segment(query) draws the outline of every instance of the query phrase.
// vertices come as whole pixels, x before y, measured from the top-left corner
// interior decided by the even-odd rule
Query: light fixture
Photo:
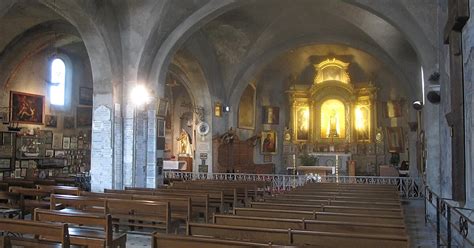
[[[230,106],[224,106],[223,108],[223,112],[230,112]]]
[[[413,108],[418,111],[422,109],[423,107],[423,102],[418,100],[416,102],[415,100],[412,104]]]
[[[130,94],[131,99],[134,105],[138,107],[143,105],[149,103],[151,98],[149,93],[147,89],[144,85],[136,85],[132,90]]]

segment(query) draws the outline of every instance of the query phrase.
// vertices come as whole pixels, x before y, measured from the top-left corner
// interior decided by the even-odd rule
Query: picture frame
[[[53,133],[52,131],[44,130],[42,131],[44,138],[44,143],[47,144],[52,144],[53,140]]]
[[[168,105],[168,100],[164,99],[159,99],[157,103],[157,116],[165,117],[167,113]]]
[[[262,116],[263,116],[262,124],[266,124],[277,125],[279,124],[279,112],[280,108],[279,107],[263,106]]]
[[[222,104],[220,102],[216,102],[214,106],[214,113],[215,117],[222,117]]]
[[[157,137],[165,137],[165,120],[161,119],[158,119],[157,122]]]
[[[384,110],[384,116],[387,118],[395,118],[402,117],[402,108],[403,102],[400,100],[390,100],[386,102],[383,102]]]
[[[255,129],[255,115],[256,109],[255,111],[256,101],[256,90],[255,85],[249,84],[244,91],[240,99],[238,111],[238,128],[251,130]]]
[[[10,158],[0,158],[0,171],[5,170],[11,170],[12,164],[12,159]]]
[[[54,153],[54,157],[57,158],[64,158],[66,155],[65,151],[61,150],[55,150]]]
[[[71,141],[70,137],[63,137],[62,148],[63,149],[70,149],[70,145]]]
[[[20,92],[14,91],[10,91],[10,121],[13,122],[29,124],[41,125],[43,124],[44,108],[44,101],[45,97],[41,95]]]
[[[269,130],[265,131],[262,131],[261,136],[261,153],[264,154],[268,155],[271,154],[276,154],[277,152],[277,135],[275,131],[273,130]]]
[[[93,89],[91,88],[84,87],[80,87],[79,92],[79,104],[82,105],[92,106],[93,104]]]
[[[45,127],[56,128],[57,126],[57,116],[53,115],[45,115]]]
[[[387,133],[388,151],[392,153],[402,153],[404,152],[403,133],[403,129],[400,127],[387,127],[386,130]]]
[[[74,122],[75,118],[72,116],[64,116],[64,120],[63,125],[64,129],[74,129],[75,127],[75,120]]]
[[[76,125],[78,128],[81,127],[91,127],[92,125],[92,107],[77,107],[76,110]]]
[[[47,149],[49,150],[45,150],[45,157],[53,157],[54,155],[54,150]]]
[[[62,149],[63,134],[61,133],[53,133],[53,137],[52,146],[53,149]]]

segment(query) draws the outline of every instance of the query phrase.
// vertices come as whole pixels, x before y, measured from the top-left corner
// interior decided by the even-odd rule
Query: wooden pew
[[[131,192],[142,194],[163,195],[182,195],[186,196],[201,195],[206,195],[209,200],[209,208],[217,208],[220,213],[224,213],[226,201],[224,199],[224,191],[220,191],[216,189],[212,190],[198,190],[192,189],[194,190],[172,189],[167,189],[159,188],[161,189],[156,189],[144,191],[136,190],[126,190],[124,191]]]
[[[143,228],[164,229],[166,233],[170,233],[172,230],[176,230],[177,226],[173,227],[172,217],[172,213],[169,202],[160,202],[140,200],[106,199],[106,213],[111,214],[113,218],[114,225],[128,226],[133,230],[137,227]],[[179,220],[183,220],[180,217]]]
[[[246,208],[234,208],[234,215],[242,216],[261,217],[271,217],[276,218],[281,217],[299,219],[330,221],[348,221],[358,223],[380,223],[396,225],[405,225],[404,217],[400,216],[383,215],[369,214],[338,213],[327,212],[307,211],[290,210],[272,209]]]
[[[401,209],[401,202],[394,202],[396,203],[390,202],[369,201],[362,199],[362,198],[356,201],[354,200],[349,201],[326,199],[328,200],[311,199],[307,199],[295,198],[289,199],[277,197],[266,197],[268,198],[263,198],[262,202],[275,203],[280,203],[308,205],[320,205],[337,206],[360,207],[368,207],[385,208],[394,209],[398,208]]]
[[[231,207],[236,207],[240,205],[244,205],[248,198],[248,192],[244,189],[231,186],[218,186],[214,185],[194,184],[186,184],[177,184],[172,186],[171,189],[192,190],[199,190],[203,191],[210,190],[214,190],[218,189],[224,193],[224,201],[230,204]],[[243,191],[244,196],[238,194],[242,194]]]
[[[397,235],[381,235],[337,233],[283,229],[277,229],[250,227],[235,226],[208,224],[187,223],[187,235],[196,236],[203,236],[221,238],[236,240],[250,240],[253,242],[261,243],[272,242],[276,244],[289,245],[305,245],[331,247],[351,247],[378,248],[382,247],[387,248],[393,248],[408,247],[408,240],[407,236]]]
[[[213,224],[223,225],[257,227],[265,228],[284,229],[304,230],[325,232],[346,233],[371,234],[378,234],[397,235],[401,234],[406,235],[405,225],[382,224],[366,223],[358,223],[346,221],[326,221],[318,220],[296,219],[278,217],[274,218],[266,217],[255,217],[231,215],[214,215],[213,220]]]
[[[349,196],[362,197],[367,196],[380,198],[395,199],[400,199],[400,196],[398,192],[386,192],[388,193],[382,192],[374,192],[354,191],[350,191],[331,189],[307,189],[297,188],[289,192],[296,193],[312,195],[330,195]]]
[[[50,223],[45,223],[26,220],[20,220],[0,218],[0,231],[11,233],[18,233],[36,236],[48,237],[48,241],[43,241],[36,238],[31,238],[16,236],[12,236],[2,237],[0,243],[0,247],[11,247],[11,245],[16,247],[20,246],[29,247],[61,247],[66,248],[70,247],[70,241],[68,229],[68,224]]]
[[[37,189],[47,191],[51,193],[52,194],[73,195],[79,195],[80,191],[81,191],[80,188],[76,187],[68,186],[48,185],[37,185]]]
[[[78,212],[74,213],[68,213],[55,210],[48,210],[36,209],[34,215],[35,221],[67,223],[71,224],[80,225],[80,227],[69,227],[70,243],[76,245],[84,245],[88,247],[125,247],[126,243],[126,233],[114,233],[112,226],[112,218],[110,214],[102,215]],[[87,227],[94,227],[92,228],[85,228]]]
[[[396,185],[386,184],[372,184],[352,183],[308,183],[301,187],[308,188],[329,188],[346,189],[350,189],[354,190],[361,189],[377,190],[390,191],[397,191],[398,189]]]
[[[24,218],[25,214],[32,213],[35,208],[48,209],[50,205],[48,197],[50,196],[50,193],[47,191],[36,189],[19,187],[15,186],[11,186],[9,189],[9,192],[16,193],[20,196],[19,206],[22,213],[20,218]]]
[[[209,196],[208,194],[198,194],[194,193],[180,194],[162,194],[158,192],[150,191],[139,191],[117,190],[107,190],[106,189],[107,193],[94,193],[86,192],[80,193],[86,195],[91,195],[99,197],[102,195],[107,198],[126,199],[150,200],[153,201],[170,201],[171,205],[171,209],[174,214],[181,213],[179,212],[190,214],[189,219],[197,218],[201,212],[206,222],[209,220],[209,214],[216,213],[216,207],[212,212],[210,207]],[[187,207],[191,209],[183,209],[182,203],[177,203],[182,201],[183,200],[190,201]],[[176,203],[173,202],[179,201]]]
[[[105,199],[101,198],[83,196],[79,196],[63,195],[52,194],[50,198],[50,210],[57,210],[66,208],[70,208],[87,212],[105,213],[106,209],[105,207],[106,205]]]
[[[175,196],[165,196],[143,195],[124,194],[114,193],[94,193],[84,192],[83,194],[87,195],[87,197],[101,199],[118,199],[131,201],[134,200],[160,202],[166,203],[169,202],[170,204],[172,214],[171,218],[177,220],[182,220],[183,223],[192,219],[193,215],[193,203],[191,197]]]
[[[336,206],[319,205],[303,204],[279,203],[257,202],[251,202],[250,205],[253,208],[278,209],[309,211],[329,212],[342,213],[372,214],[383,215],[396,216],[400,217],[403,215],[401,209],[397,208],[393,209],[385,208],[363,207],[358,207]]]
[[[214,238],[202,237],[184,236],[154,233],[152,237],[152,248],[180,248],[184,247],[203,248],[233,248],[256,247],[279,248],[293,248],[297,246],[292,246],[272,245],[271,242],[267,243],[267,244],[251,242],[219,239]]]
[[[319,194],[319,195],[299,193],[293,192],[285,192],[278,194],[274,195],[274,197],[276,197],[288,199],[306,199],[325,200],[329,199],[336,200],[341,200],[346,201],[355,200],[355,201],[363,199],[367,201],[373,201],[393,203],[400,203],[400,199],[396,198],[382,198],[375,196],[365,195],[367,196],[353,196],[347,195],[331,194],[323,195]]]

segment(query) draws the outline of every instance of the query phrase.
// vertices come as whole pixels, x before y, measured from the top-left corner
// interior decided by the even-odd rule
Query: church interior
[[[474,247],[474,146],[473,98],[474,86],[474,35],[473,0],[184,0],[175,1],[165,0],[1,0],[0,5],[0,214],[0,247],[283,247]]]

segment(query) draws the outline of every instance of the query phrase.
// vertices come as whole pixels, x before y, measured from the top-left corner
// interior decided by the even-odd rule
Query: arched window
[[[50,89],[50,104],[64,106],[65,101],[66,67],[65,63],[62,59],[58,58],[54,58],[51,62],[51,66],[50,81],[51,82]]]

